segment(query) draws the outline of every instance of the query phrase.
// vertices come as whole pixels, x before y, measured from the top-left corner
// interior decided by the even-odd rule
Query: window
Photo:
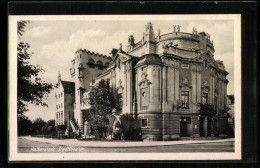
[[[93,59],[90,58],[88,61],[88,63],[93,64],[95,63]]]
[[[205,60],[204,65],[205,68],[208,68],[208,64],[207,60]]]
[[[61,118],[63,118],[63,113],[61,111]]]
[[[208,93],[203,93],[202,96],[202,103],[203,105],[208,104]]]
[[[214,99],[214,108],[216,112],[217,110],[217,96],[215,96]]]
[[[61,104],[61,109],[62,107],[62,102]]]
[[[97,64],[99,69],[103,69],[103,65],[102,61],[98,60],[100,61],[97,61]]]
[[[94,60],[90,58],[87,63],[88,66],[92,68],[94,67],[95,63],[95,61]]]
[[[189,91],[182,91],[181,94],[182,108],[184,109],[188,109],[189,107]]]
[[[56,117],[58,120],[58,114],[57,112]]]
[[[79,77],[83,77],[83,69],[79,69]]]
[[[61,92],[61,96],[62,98],[62,94]]]
[[[141,127],[148,127],[148,119],[147,118],[145,119],[141,119]]]
[[[107,63],[106,61],[105,66],[108,67],[109,65],[108,61]]]
[[[118,108],[121,109],[122,109],[123,103],[122,93],[118,93]]]

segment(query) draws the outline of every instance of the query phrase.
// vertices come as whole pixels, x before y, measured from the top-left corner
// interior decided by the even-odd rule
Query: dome
[[[147,55],[143,55],[139,61],[137,63],[135,67],[138,67],[144,65],[162,65],[162,62],[160,57],[158,56],[160,55],[154,54],[145,54]]]

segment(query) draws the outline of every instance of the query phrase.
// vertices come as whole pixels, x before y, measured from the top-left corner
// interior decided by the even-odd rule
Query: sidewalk
[[[62,139],[64,140],[50,139],[44,138],[32,137],[26,136],[28,137],[18,137],[18,138],[41,142],[57,145],[63,146],[78,147],[87,147],[100,148],[119,147],[140,147],[159,146],[179,145],[182,144],[199,144],[208,143],[227,142],[234,142],[234,138],[225,139],[213,140],[197,140],[177,141],[155,141],[127,142],[121,141],[123,142],[113,142],[93,141],[81,141],[74,139]]]

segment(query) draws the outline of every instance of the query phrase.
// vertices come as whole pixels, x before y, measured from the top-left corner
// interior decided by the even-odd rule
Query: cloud
[[[28,37],[31,38],[29,37],[34,38],[47,38],[49,33],[50,33],[50,29],[49,27],[37,26],[39,27],[35,27],[25,32],[24,35],[25,36],[28,38]]]
[[[119,43],[123,43],[123,49],[126,49],[127,43],[127,39],[130,34],[134,34],[134,31],[125,31],[121,30],[111,34],[109,34],[103,30],[100,29],[96,30],[90,29],[88,30],[79,30],[71,34],[67,40],[62,40],[43,45],[39,51],[35,53],[33,58],[31,59],[31,63],[38,64],[43,67],[46,71],[43,77],[46,81],[51,82],[56,82],[57,76],[58,71],[61,71],[62,79],[70,80],[69,67],[70,69],[70,61],[74,58],[74,54],[76,50],[81,48],[100,53],[108,55],[113,47],[118,49]]]
[[[210,39],[213,40],[214,47],[216,51],[215,53],[218,54],[224,54],[222,53],[233,51],[234,45],[234,31],[233,22],[229,21],[219,21],[214,23],[210,22],[201,22],[203,23],[192,22],[188,25],[187,30],[192,30],[193,27],[196,27],[198,32],[203,32],[203,31],[211,35]]]

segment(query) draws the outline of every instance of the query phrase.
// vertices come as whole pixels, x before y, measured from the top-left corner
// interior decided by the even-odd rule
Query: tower
[[[84,131],[83,124],[84,126],[83,116],[84,108],[82,102],[84,102],[82,100],[86,94],[83,93],[90,91],[90,85],[93,80],[93,78],[95,78],[104,71],[107,66],[109,65],[111,58],[105,55],[100,54],[92,52],[85,50],[80,49],[75,52],[75,57],[72,61],[73,67],[72,65],[71,72],[71,77],[73,77],[75,81],[75,94],[74,115],[74,120],[77,125],[79,129],[79,132],[83,133]]]

